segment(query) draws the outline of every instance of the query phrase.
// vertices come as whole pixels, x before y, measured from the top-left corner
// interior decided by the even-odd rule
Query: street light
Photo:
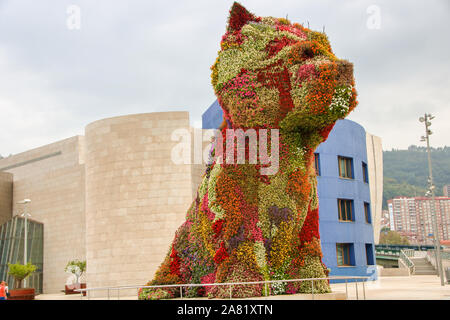
[[[426,141],[427,145],[428,162],[429,172],[428,184],[429,186],[426,196],[429,197],[431,194],[432,202],[432,224],[435,244],[436,258],[436,263],[438,271],[439,276],[441,281],[441,285],[444,286],[445,284],[443,271],[442,266],[441,254],[440,249],[440,239],[437,221],[436,212],[435,199],[435,195],[432,172],[431,154],[429,138],[433,133],[429,128],[432,124],[431,122],[435,117],[430,114],[425,114],[424,117],[420,117],[419,120],[420,122],[425,123],[425,131],[426,135],[421,137],[421,141]]]
[[[18,204],[23,204],[24,206],[24,210],[23,214],[20,215],[23,217],[24,217],[24,265],[28,264],[27,263],[27,222],[27,218],[32,216],[30,214],[26,212],[26,205],[32,201],[29,199],[25,199],[23,200],[18,202]],[[26,279],[24,279],[24,287],[26,287]]]

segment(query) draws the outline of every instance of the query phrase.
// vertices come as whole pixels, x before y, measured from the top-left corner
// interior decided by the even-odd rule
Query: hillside
[[[383,151],[384,178],[383,207],[386,208],[386,201],[397,196],[423,196],[427,190],[428,167],[426,147],[420,147],[412,145],[406,150]],[[446,147],[442,148],[432,148],[431,154],[432,162],[434,184],[436,185],[436,195],[442,195],[444,185],[450,184],[450,147]]]

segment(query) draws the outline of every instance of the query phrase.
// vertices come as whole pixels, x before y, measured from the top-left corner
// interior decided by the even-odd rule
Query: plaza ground
[[[360,301],[365,297],[368,300],[450,300],[450,284],[441,287],[439,277],[432,275],[415,275],[407,277],[380,277],[379,280],[366,282],[364,288],[362,283],[358,283],[357,292],[355,283],[347,283],[347,299],[352,300],[357,300],[357,294]],[[338,300],[345,299],[346,291],[346,286],[344,282],[341,284],[331,284],[332,290],[334,294],[327,297],[324,295],[315,295],[315,299],[321,300],[326,299]],[[65,295],[63,292],[58,294],[44,294],[36,296],[36,300],[87,300],[87,296],[82,298],[80,295]],[[300,294],[296,295],[272,296],[267,299],[306,300],[311,299],[311,295]],[[112,290],[110,297],[113,300],[137,300],[137,295],[123,295],[117,296],[117,290]],[[108,299],[106,298],[95,298],[95,300],[100,299]],[[268,298],[262,297],[258,299],[266,299]]]

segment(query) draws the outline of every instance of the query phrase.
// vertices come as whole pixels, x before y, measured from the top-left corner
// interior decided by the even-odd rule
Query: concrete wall
[[[84,137],[76,136],[0,160],[0,168],[14,175],[13,190],[13,215],[22,214],[23,206],[16,203],[28,197],[32,201],[27,207],[27,211],[31,214],[33,219],[44,224],[44,252],[43,275],[44,280],[43,289],[44,293],[55,293],[63,289],[68,275],[64,272],[64,268],[69,260],[76,259],[85,259],[84,182],[84,166],[80,151],[83,147]]]
[[[176,164],[171,161],[172,148],[179,143],[171,140],[172,131],[182,128],[191,133],[188,112],[164,112],[124,116],[101,120],[90,124],[86,128],[86,252],[88,269],[87,282],[88,287],[144,284],[153,278],[154,273],[163,260],[169,249],[177,228],[184,222],[186,213],[192,201],[194,191],[192,166],[188,164]],[[199,175],[197,170],[195,176]]]
[[[383,192],[383,155],[381,138],[368,133],[366,133],[367,156],[370,190],[371,206],[372,218],[374,233],[374,239],[375,245],[379,243],[381,227],[382,210]]]
[[[331,269],[330,275],[349,276],[371,276],[373,280],[376,279],[376,265],[368,265],[366,255],[366,244],[372,245],[373,254],[375,251],[373,245],[374,239],[373,225],[365,222],[364,202],[371,203],[369,184],[363,181],[362,162],[367,164],[366,137],[365,130],[358,124],[349,120],[339,120],[335,125],[327,140],[318,147],[315,152],[319,154],[320,168],[320,175],[318,179],[319,210],[321,243],[324,257],[323,261],[326,266]],[[337,266],[336,243],[348,243],[353,244],[354,266]],[[352,199],[354,204],[354,222],[339,222],[338,213],[337,199]],[[353,158],[353,171],[354,179],[345,179],[339,178],[338,155]],[[375,257],[372,258],[375,264]]]
[[[381,277],[385,277],[394,276],[392,277],[399,276],[410,276],[410,273],[408,269],[406,268],[385,268],[381,267],[379,276]]]
[[[12,200],[13,192],[12,194],[13,186],[12,188],[13,182],[13,175],[9,173],[5,172],[0,172],[0,226],[12,218]]]

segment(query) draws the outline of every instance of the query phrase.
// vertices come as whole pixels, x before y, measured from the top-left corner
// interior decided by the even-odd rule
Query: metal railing
[[[414,274],[415,270],[415,266],[410,257],[414,257],[415,253],[415,251],[410,249],[402,249],[404,250],[400,250],[399,258],[406,266],[409,270],[409,274],[411,275]]]
[[[376,248],[376,255],[382,255],[393,256],[398,257],[400,254],[400,249],[382,248]]]
[[[277,280],[256,281],[248,282],[240,282],[201,284],[182,284],[162,285],[144,286],[140,285],[134,286],[124,286],[106,287],[86,288],[73,290],[81,293],[81,297],[83,298],[83,292],[86,292],[87,298],[89,300],[91,291],[107,291],[108,301],[111,297],[111,291],[117,290],[117,299],[120,300],[120,290],[140,289],[163,288],[180,288],[180,298],[183,298],[183,288],[190,287],[222,286],[229,286],[229,298],[233,299],[233,287],[239,285],[254,285],[263,284],[265,287],[265,296],[268,297],[269,293],[268,284],[277,283],[302,282],[311,281],[311,296],[314,301],[314,282],[328,280],[345,280],[346,297],[348,298],[348,280],[355,280],[350,282],[355,282],[356,295],[356,299],[359,300],[358,287],[358,280],[361,280],[363,289],[363,299],[366,300],[365,287],[365,282],[371,277],[359,276],[332,276],[334,277],[318,278],[295,279]]]

